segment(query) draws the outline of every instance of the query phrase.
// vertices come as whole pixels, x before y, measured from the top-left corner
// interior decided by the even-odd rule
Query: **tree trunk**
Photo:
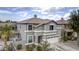
[[[77,32],[77,44],[79,48],[79,32]]]

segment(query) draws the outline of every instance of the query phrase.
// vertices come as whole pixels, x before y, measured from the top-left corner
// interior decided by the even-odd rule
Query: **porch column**
[[[35,38],[35,42],[38,43],[38,36],[36,34]]]
[[[36,44],[38,41],[38,37],[36,33],[34,33],[34,40]]]

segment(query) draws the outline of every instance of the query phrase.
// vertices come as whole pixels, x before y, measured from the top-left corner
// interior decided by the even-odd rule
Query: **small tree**
[[[17,46],[17,50],[21,50],[22,48],[22,44],[18,44]]]
[[[77,32],[77,37],[78,47],[79,45],[79,10],[76,10],[72,12],[71,13],[69,21],[70,24],[72,29]]]
[[[51,47],[50,49],[50,44],[46,41],[44,41],[38,45],[37,48],[38,51],[49,51],[53,49]]]
[[[12,31],[12,27],[10,25],[6,24],[6,25],[2,27],[2,31],[0,33],[1,38],[4,42],[5,48],[5,50],[8,50],[7,41],[9,40],[10,36],[14,34]]]

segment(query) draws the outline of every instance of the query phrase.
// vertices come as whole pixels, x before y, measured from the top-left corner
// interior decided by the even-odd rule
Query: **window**
[[[41,43],[42,39],[42,36],[38,36],[38,43]]]
[[[12,27],[13,30],[17,30],[17,27],[15,26]]]
[[[32,25],[28,25],[28,30],[32,30]]]
[[[21,25],[19,25],[20,27],[21,30]]]
[[[68,32],[67,35],[70,36],[72,35],[72,32]]]
[[[53,30],[53,25],[50,25],[50,30]]]
[[[32,43],[33,41],[33,36],[28,36],[28,43]]]

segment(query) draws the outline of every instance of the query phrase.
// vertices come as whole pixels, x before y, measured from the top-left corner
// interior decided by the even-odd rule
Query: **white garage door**
[[[58,38],[52,38],[46,40],[50,43],[54,43],[59,42],[60,38],[56,37]]]

